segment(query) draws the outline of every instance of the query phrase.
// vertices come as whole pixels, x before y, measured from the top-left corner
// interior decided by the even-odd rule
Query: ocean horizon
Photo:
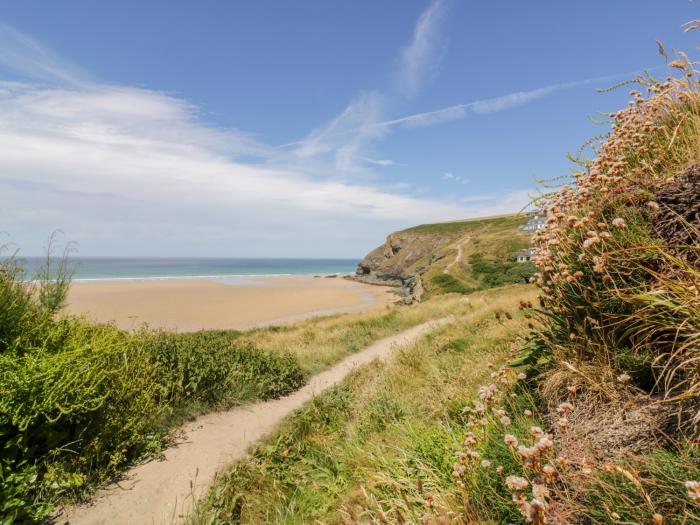
[[[77,256],[69,258],[68,266],[73,273],[73,281],[122,280],[205,278],[268,276],[314,275],[348,274],[353,273],[360,259],[312,259],[290,258],[228,258],[206,257],[202,258],[186,257],[114,257]],[[45,260],[45,256],[18,256],[17,260],[25,270],[27,278],[31,279]]]

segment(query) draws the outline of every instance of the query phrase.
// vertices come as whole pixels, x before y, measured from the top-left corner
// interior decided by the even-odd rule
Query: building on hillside
[[[540,230],[546,227],[546,217],[538,215],[534,215],[528,222],[519,228],[523,231],[532,232]]]
[[[517,263],[523,263],[530,262],[532,258],[536,252],[535,248],[527,248],[517,253],[516,258]]]

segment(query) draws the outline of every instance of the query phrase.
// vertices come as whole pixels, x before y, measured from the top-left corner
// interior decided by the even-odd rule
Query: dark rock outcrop
[[[674,178],[662,185],[656,193],[655,198],[659,208],[655,214],[652,221],[655,232],[659,237],[665,240],[670,252],[696,266],[700,266],[700,236],[698,232],[700,228],[700,163],[689,168],[684,174]]]
[[[431,264],[442,257],[443,248],[450,244],[459,235],[442,233],[422,232],[411,229],[390,234],[387,238],[385,243],[368,254],[359,264],[354,279],[366,283],[393,286],[398,287],[398,292],[406,297],[408,301],[419,299],[423,292],[421,276]]]

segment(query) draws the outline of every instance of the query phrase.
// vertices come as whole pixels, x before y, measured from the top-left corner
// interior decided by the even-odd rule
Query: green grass
[[[700,451],[695,443],[686,440],[674,449],[658,449],[633,457],[623,459],[607,472],[598,472],[583,497],[581,512],[594,524],[637,523],[647,523],[653,513],[658,513],[665,517],[664,523],[670,525],[700,523],[700,506],[693,504],[687,496],[684,481],[700,479]]]
[[[516,215],[479,219],[472,219],[461,221],[427,224],[420,225],[403,230],[401,232],[440,234],[462,233],[486,227],[507,227],[518,226],[527,222],[528,217]]]
[[[281,396],[301,386],[306,378],[295,358],[289,354],[265,352],[250,345],[239,343],[225,333],[174,334],[142,332],[132,335],[108,325],[92,326],[79,319],[42,319],[43,338],[34,346],[12,344],[0,351],[0,435],[6,445],[0,450],[1,474],[0,494],[4,500],[0,515],[9,520],[39,520],[58,498],[80,496],[130,461],[159,450],[169,430],[186,416],[253,400]]]
[[[337,315],[310,319],[287,326],[262,328],[240,333],[236,336],[241,343],[249,343],[273,353],[278,352],[289,353],[295,356],[305,373],[314,374],[365,347],[380,338],[388,336],[431,319],[449,315],[455,310],[464,310],[465,306],[459,298],[440,298],[398,308],[391,308],[381,312]]]
[[[433,262],[426,267],[423,273],[423,281],[428,297],[443,293],[467,293],[471,291],[509,284],[522,283],[534,272],[530,264],[519,265],[512,260],[519,250],[529,247],[531,242],[529,233],[520,231],[519,227],[529,219],[521,214],[500,217],[421,226],[407,230],[423,233],[451,235],[456,239],[439,253],[432,256]],[[462,257],[460,264],[455,263],[458,251],[461,247]]]
[[[8,260],[0,271],[0,384],[0,436],[6,445],[0,451],[0,517],[5,520],[40,521],[57,501],[87,498],[96,486],[134,461],[160,454],[174,428],[187,419],[212,410],[222,409],[256,400],[282,396],[300,387],[306,378],[379,339],[432,318],[441,317],[469,308],[453,298],[378,312],[340,315],[311,319],[289,326],[261,328],[248,331],[216,330],[177,334],[145,328],[132,334],[110,325],[94,325],[80,318],[57,315],[45,307],[21,278],[21,269]]]
[[[283,350],[267,352],[247,341],[241,341],[237,332],[207,332],[176,334],[144,329],[131,335],[111,325],[93,325],[80,318],[60,315],[58,311],[67,286],[64,280],[55,284],[48,272],[38,284],[27,280],[13,257],[0,262],[0,478],[0,523],[42,521],[58,499],[82,497],[129,462],[159,452],[173,427],[187,417],[210,410],[283,395],[303,386],[306,376],[295,356]]]
[[[438,288],[443,293],[450,293],[467,294],[474,291],[476,289],[465,285],[459,280],[452,275],[443,273],[443,274],[436,275],[431,278],[430,282]]]
[[[425,493],[431,492],[453,512],[459,496],[451,477],[454,454],[463,438],[464,428],[463,406],[474,394],[476,386],[489,376],[489,364],[505,361],[509,341],[521,330],[524,321],[516,310],[518,298],[532,298],[532,288],[513,287],[491,292],[472,294],[467,302],[462,298],[440,298],[452,306],[458,321],[425,337],[413,346],[400,350],[389,364],[373,364],[354,373],[341,384],[315,399],[287,420],[278,433],[253,449],[251,457],[234,464],[220,476],[193,518],[191,523],[339,523],[356,513],[359,522],[372,521],[381,513],[395,514],[397,503],[412,523],[425,511]],[[494,314],[504,310],[512,311],[514,319],[499,322]],[[406,509],[405,498],[410,502],[411,508]]]

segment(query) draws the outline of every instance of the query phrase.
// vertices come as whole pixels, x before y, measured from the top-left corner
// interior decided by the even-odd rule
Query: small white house
[[[516,261],[519,263],[523,263],[530,262],[532,258],[536,252],[535,248],[529,248],[520,251],[516,256]]]
[[[531,232],[540,230],[546,227],[547,222],[544,216],[535,215],[525,224],[519,228],[523,231]]]

